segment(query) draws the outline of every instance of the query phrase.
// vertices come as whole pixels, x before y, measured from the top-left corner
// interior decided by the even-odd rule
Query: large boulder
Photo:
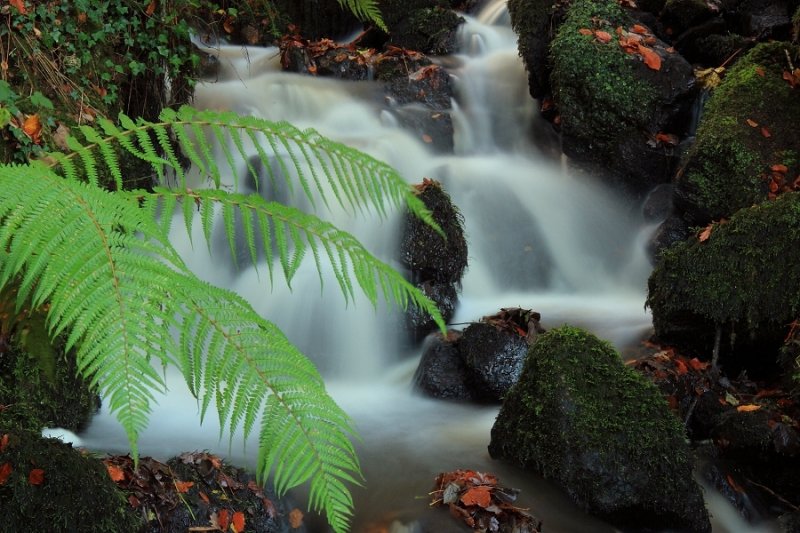
[[[678,346],[690,353],[707,358],[717,344],[720,363],[729,365],[728,374],[735,374],[734,364],[748,369],[752,373],[776,364],[779,348],[788,331],[787,325],[800,316],[800,192],[790,192],[779,196],[775,201],[765,202],[739,211],[725,223],[711,225],[701,234],[662,251],[657,264],[649,279],[646,304],[652,311],[655,339]],[[719,328],[722,342],[715,342]]]
[[[697,532],[710,531],[710,523],[701,492],[692,475],[692,461],[683,428],[656,387],[625,365],[617,352],[606,342],[578,328],[565,326],[544,333],[530,349],[520,380],[507,394],[492,430],[489,451],[492,457],[508,460],[522,467],[531,469],[559,485],[581,508],[622,528],[676,529]]]
[[[656,185],[671,181],[677,161],[676,143],[686,132],[686,111],[694,99],[694,77],[690,64],[645,27],[638,23],[615,1],[578,0],[572,4],[551,45],[553,97],[559,111],[564,152],[578,162],[604,175],[621,189],[636,196],[642,196]]]
[[[759,44],[730,69],[706,105],[697,132],[696,141],[684,159],[676,180],[675,204],[689,224],[700,225],[729,216],[737,210],[765,200],[786,188],[794,187],[794,179],[800,172],[800,108],[797,89],[783,77],[788,70],[787,55],[800,59],[800,48],[784,42]],[[773,175],[772,167],[785,170],[777,177]]]
[[[459,2],[447,0],[379,0],[379,6],[389,30],[389,45],[433,55],[442,55],[455,53],[457,44],[457,29],[464,20],[452,10]]]

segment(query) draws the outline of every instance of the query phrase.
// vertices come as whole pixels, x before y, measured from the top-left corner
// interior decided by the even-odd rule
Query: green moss
[[[797,93],[782,77],[786,62],[785,49],[796,55],[800,53],[800,49],[781,42],[760,44],[738,62],[726,75],[722,84],[715,90],[706,107],[697,132],[697,139],[684,161],[684,170],[678,181],[678,193],[691,216],[698,224],[728,216],[737,210],[767,199],[769,191],[766,176],[770,166],[783,163],[789,167],[788,177],[800,173],[798,162],[800,155],[800,108],[797,104]]]
[[[0,436],[8,435],[7,443],[0,453],[0,466],[11,469],[10,474],[0,488],[0,533],[17,533],[21,531],[63,533],[134,533],[141,530],[143,524],[130,508],[122,495],[111,480],[103,463],[97,459],[82,454],[70,446],[55,439],[43,439],[35,432],[21,430],[9,425],[7,419],[0,412]],[[30,483],[31,470],[42,470],[43,477],[40,484]]]
[[[765,202],[738,212],[725,224],[715,225],[709,238],[704,243],[694,239],[676,245],[664,251],[649,280],[646,305],[652,309],[656,336],[665,338],[678,333],[688,321],[684,317],[696,317],[714,324],[736,324],[753,335],[762,336],[766,333],[774,337],[773,329],[782,328],[796,318],[800,309],[800,193],[793,192],[782,195],[772,202]],[[694,329],[701,330],[704,324],[697,322]]]
[[[560,109],[563,130],[566,135],[584,139],[597,146],[596,154],[608,153],[631,128],[638,129],[646,125],[656,104],[656,94],[651,86],[634,76],[634,57],[623,51],[614,38],[604,45],[593,36],[580,34],[580,29],[603,30],[614,36],[615,27],[629,27],[632,23],[630,17],[614,1],[576,0],[551,45],[553,68],[552,78],[555,99]]]
[[[692,522],[691,512],[675,509],[690,502],[700,501],[699,491],[691,479],[691,465],[683,428],[678,420],[671,414],[664,398],[655,386],[638,373],[624,365],[618,353],[606,342],[578,328],[563,326],[543,334],[531,348],[520,380],[508,393],[493,429],[490,450],[491,456],[511,459],[560,483],[576,501],[596,514],[624,519],[629,524],[645,518],[624,515],[635,507],[653,510],[656,522],[659,516],[665,520],[663,525]]]

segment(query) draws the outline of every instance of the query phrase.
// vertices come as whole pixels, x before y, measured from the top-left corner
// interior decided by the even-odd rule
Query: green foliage
[[[445,326],[434,304],[392,269],[368,253],[354,237],[299,209],[221,189],[221,164],[236,172],[237,155],[247,161],[245,144],[250,141],[267,169],[273,155],[280,158],[284,172],[273,179],[299,179],[299,190],[311,200],[317,195],[355,213],[372,209],[381,214],[400,204],[430,221],[431,216],[397,172],[373,158],[307,130],[248,117],[183,108],[164,111],[157,123],[120,116],[121,128],[102,119],[97,128],[80,128],[90,146],[71,140],[72,154],[52,154],[55,164],[6,165],[0,174],[0,245],[7,253],[0,263],[0,287],[19,278],[18,305],[49,303],[47,324],[51,335],[66,334],[68,347],[75,347],[79,372],[89,378],[128,433],[133,455],[137,456],[137,439],[148,420],[155,393],[165,387],[159,366],[174,365],[181,370],[204,415],[213,401],[223,429],[249,434],[257,428],[260,444],[256,474],[264,481],[271,474],[279,494],[308,480],[311,485],[310,507],[324,511],[335,532],[346,530],[353,505],[346,483],[360,480],[359,465],[349,438],[353,433],[352,422],[327,394],[320,374],[275,325],[261,318],[242,297],[199,280],[189,270],[167,238],[174,213],[181,213],[189,231],[197,210],[207,239],[213,230],[215,205],[222,209],[224,230],[233,249],[238,235],[231,218],[238,212],[245,222],[242,232],[255,265],[257,241],[273,254],[289,284],[303,257],[310,251],[320,270],[322,257],[331,260],[344,298],[352,298],[355,284],[376,304],[381,295],[404,307],[412,303],[432,315],[443,330]],[[99,187],[101,173],[108,172],[121,185],[122,173],[114,145],[151,164],[162,179],[172,175],[178,184],[172,189],[111,193]],[[176,152],[176,145],[216,187],[208,190],[190,189]],[[221,140],[222,154],[212,155],[210,139]],[[88,176],[88,183],[79,182],[77,175]]]
[[[337,0],[342,7],[350,11],[360,19],[374,23],[377,27],[386,32],[389,32],[383,20],[377,4],[376,0]]]

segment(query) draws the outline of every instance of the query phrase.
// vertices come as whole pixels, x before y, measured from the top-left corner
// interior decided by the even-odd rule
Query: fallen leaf
[[[194,482],[190,481],[182,481],[176,480],[174,482],[177,492],[182,493],[186,493],[194,484]]]
[[[422,138],[424,142],[429,144],[433,142],[433,140],[431,136],[427,134],[423,134],[422,137]]]
[[[125,480],[125,474],[123,469],[117,466],[112,464],[106,463],[106,467],[109,475],[113,482],[117,482]]]
[[[679,138],[674,134],[660,132],[655,135],[655,139],[660,142],[673,146],[676,146],[679,142]]]
[[[32,469],[29,474],[28,482],[32,485],[41,485],[44,480],[44,469]]]
[[[788,172],[788,168],[786,165],[780,164],[775,164],[770,167],[770,168],[773,172],[784,173]]]
[[[232,22],[233,22],[233,17],[228,16],[223,23],[223,29],[224,29],[226,33],[231,34],[233,33],[234,29]]]
[[[298,508],[294,508],[289,514],[289,523],[291,528],[295,529],[300,528],[303,524],[303,520],[304,516],[302,512]]]
[[[698,236],[698,241],[700,242],[704,242],[709,239],[710,236],[713,230],[713,223],[710,223],[704,228]]]
[[[10,463],[5,463],[2,465],[0,465],[0,485],[3,485],[13,470],[13,469]]]
[[[765,76],[765,72],[763,68],[761,67],[756,67],[755,71],[758,76],[763,77]]]
[[[749,126],[754,128],[758,126],[758,124],[757,122],[753,120],[748,118],[747,120],[746,118],[746,122]]]
[[[684,375],[688,373],[688,368],[687,366],[682,359],[675,359],[674,362],[675,362],[676,370],[678,375]]]
[[[725,395],[725,401],[729,404],[735,406],[739,405],[739,400],[734,397],[730,392],[726,392]]]
[[[640,44],[638,47],[638,51],[642,56],[646,65],[653,70],[660,70],[661,66],[661,60],[660,56],[656,52],[649,48],[645,46]]]
[[[762,127],[761,129],[761,133],[763,137],[768,138],[772,137],[770,132],[766,127]]]
[[[740,405],[737,407],[737,411],[740,412],[749,412],[758,410],[762,407],[760,405],[750,404],[746,404],[744,405]]]
[[[591,35],[593,34],[592,30],[591,30],[587,28],[581,28],[577,31],[582,35]]]
[[[200,491],[198,494],[198,495],[203,502],[207,504],[210,504],[210,500],[209,498],[204,492]]]
[[[8,434],[4,434],[0,440],[0,453],[2,453],[5,449],[8,444],[9,440],[9,436]]]
[[[594,33],[595,36],[598,41],[605,44],[611,41],[612,37],[608,32],[600,30],[596,30]]]
[[[491,495],[490,493],[491,487],[482,485],[473,487],[468,490],[462,495],[460,499],[463,504],[467,506],[476,505],[482,508],[485,508],[491,505]]]
[[[642,35],[647,35],[651,32],[645,27],[639,24],[635,24],[631,29],[632,32]]]
[[[796,68],[791,72],[787,71],[783,71],[782,78],[788,82],[793,89],[799,85],[800,85],[800,68]]]
[[[27,14],[27,10],[25,6],[24,0],[9,0],[10,5],[14,6],[20,13],[24,15]]]
[[[703,362],[699,361],[696,357],[689,360],[689,364],[692,368],[693,370],[698,371],[704,370],[709,366],[709,362]]]
[[[41,134],[42,126],[37,113],[32,115],[27,115],[23,123],[22,128],[23,132],[36,144],[41,144]]]
[[[216,518],[217,520],[217,524],[222,531],[227,531],[230,521],[229,514],[227,509],[221,509],[217,514]]]
[[[148,17],[153,15],[156,9],[157,5],[157,4],[156,0],[151,0],[149,4],[146,9],[146,14]]]
[[[242,533],[245,528],[245,517],[243,512],[238,511],[233,514],[232,521],[232,526],[236,533]]]

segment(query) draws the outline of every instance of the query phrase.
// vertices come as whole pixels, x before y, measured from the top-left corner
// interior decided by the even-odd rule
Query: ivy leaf
[[[49,110],[54,110],[54,106],[51,100],[45,96],[39,91],[34,91],[30,97],[30,101],[32,105],[38,108],[43,108]]]

